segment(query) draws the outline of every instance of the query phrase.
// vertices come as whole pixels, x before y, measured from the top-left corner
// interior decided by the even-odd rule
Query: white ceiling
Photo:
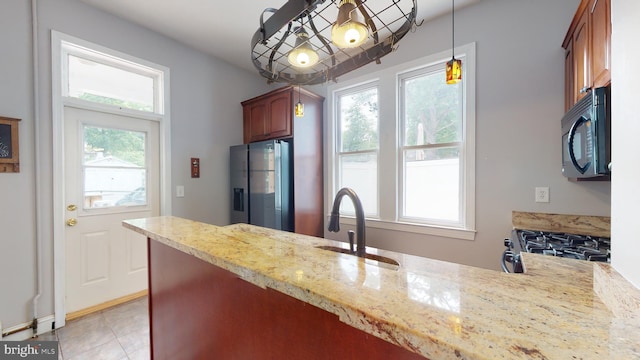
[[[252,0],[232,1],[210,0],[108,0],[80,0],[86,3],[160,33],[202,51],[249,70],[254,70],[250,58],[250,40],[259,27],[259,18],[265,8],[280,8],[287,0]],[[417,21],[432,19],[451,11],[451,0],[418,0],[418,12]],[[456,9],[478,2],[480,0],[456,0],[455,5]]]

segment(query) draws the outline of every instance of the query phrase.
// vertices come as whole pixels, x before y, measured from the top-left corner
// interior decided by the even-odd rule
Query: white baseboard
[[[52,331],[52,325],[54,322],[54,315],[50,315],[38,319],[38,326],[37,335],[45,334]],[[0,340],[5,341],[20,341],[27,340],[33,337],[33,329],[29,328],[29,329],[24,330],[2,338]],[[24,323],[11,327],[2,329],[3,333],[8,333],[13,331],[30,325],[30,323]]]

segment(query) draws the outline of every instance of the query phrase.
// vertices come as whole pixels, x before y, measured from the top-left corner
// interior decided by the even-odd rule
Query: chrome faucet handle
[[[354,253],[354,239],[355,231],[351,230],[349,230],[348,233],[349,245],[351,254],[352,253]]]

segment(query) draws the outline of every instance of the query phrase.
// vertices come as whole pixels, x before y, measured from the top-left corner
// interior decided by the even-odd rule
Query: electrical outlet
[[[179,198],[184,197],[184,186],[178,185],[180,186],[176,186],[176,198],[177,196]]]
[[[542,203],[546,203],[550,202],[549,197],[549,187],[536,187],[535,190],[535,202]]]

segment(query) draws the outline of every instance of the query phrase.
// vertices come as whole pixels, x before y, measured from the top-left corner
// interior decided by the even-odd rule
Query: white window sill
[[[463,229],[440,226],[408,223],[396,222],[392,222],[374,219],[366,219],[365,223],[367,228],[374,228],[395,231],[406,232],[427,235],[437,236],[471,241],[475,241],[476,230]],[[341,216],[339,221],[342,223],[356,226],[356,220],[354,217],[342,216]]]

